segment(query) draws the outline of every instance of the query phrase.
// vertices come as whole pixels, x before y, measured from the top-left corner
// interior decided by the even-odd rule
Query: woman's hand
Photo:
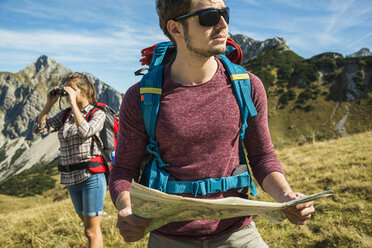
[[[60,96],[59,94],[53,95],[55,96],[51,95],[51,91],[49,91],[49,93],[47,95],[47,100],[46,104],[50,106],[53,106],[58,100]],[[52,91],[58,89],[59,87],[57,86],[55,87],[54,87]]]
[[[47,118],[48,114],[55,103],[56,103],[60,96],[59,94],[53,95],[51,95],[51,91],[49,91],[47,95],[47,101],[44,107],[40,113],[37,119],[37,122],[40,123],[45,122]],[[53,90],[57,89],[60,87],[56,86]]]
[[[80,90],[78,87],[76,90],[69,86],[65,86],[64,89],[68,94],[67,96],[71,106],[74,107],[72,106],[77,106],[77,102],[76,100],[77,96],[80,92]]]

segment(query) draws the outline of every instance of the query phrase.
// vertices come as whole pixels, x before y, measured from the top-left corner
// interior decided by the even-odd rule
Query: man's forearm
[[[290,192],[292,192],[292,190],[283,174],[279,172],[272,172],[265,177],[262,184],[263,190],[269,194],[272,198],[278,202],[283,202],[285,198],[284,196],[288,194]]]
[[[115,205],[116,207],[119,211],[125,208],[129,208],[131,207],[130,196],[130,192],[128,191],[122,191],[117,197],[115,201]]]

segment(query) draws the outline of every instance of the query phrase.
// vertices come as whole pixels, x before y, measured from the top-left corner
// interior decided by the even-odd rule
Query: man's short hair
[[[196,1],[197,0],[156,0],[156,7],[159,18],[159,24],[165,35],[175,44],[175,42],[173,38],[167,29],[167,24],[169,20],[172,20],[179,16],[189,13],[191,9],[192,3]]]

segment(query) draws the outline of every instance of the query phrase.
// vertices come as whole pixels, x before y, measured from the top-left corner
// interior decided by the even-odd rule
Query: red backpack
[[[102,129],[99,134],[95,134],[92,138],[92,149],[93,147],[93,142],[95,142],[101,152],[101,155],[95,157],[90,160],[85,167],[91,171],[95,173],[105,173],[106,179],[110,171],[113,160],[113,156],[116,148],[117,142],[117,136],[119,129],[118,118],[118,113],[106,104],[102,103],[97,103],[92,110],[89,111],[86,116],[86,120],[89,122],[92,118],[95,112],[100,109],[106,113],[106,118]],[[63,122],[64,124],[71,112],[71,107],[66,109],[63,113]],[[83,169],[80,167],[75,167],[78,169]],[[90,150],[93,152],[93,149]]]

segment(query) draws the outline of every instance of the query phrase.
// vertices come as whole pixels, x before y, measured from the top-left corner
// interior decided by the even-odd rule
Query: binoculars
[[[55,95],[65,96],[69,94],[64,90],[63,86],[58,87],[60,88],[54,89],[50,92],[51,97],[52,96],[57,96]]]

